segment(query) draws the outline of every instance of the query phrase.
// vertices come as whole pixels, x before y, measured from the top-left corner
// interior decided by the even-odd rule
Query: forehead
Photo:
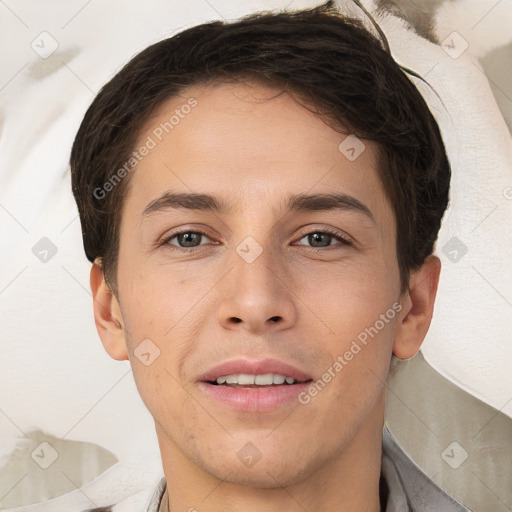
[[[138,139],[136,149],[148,144],[151,148],[138,164],[130,180],[129,200],[136,203],[137,210],[143,211],[147,204],[167,190],[192,193],[210,193],[222,197],[231,208],[231,213],[242,208],[257,208],[258,199],[275,209],[284,205],[283,197],[295,194],[340,192],[350,195],[369,205],[372,211],[385,216],[390,214],[390,208],[378,177],[378,146],[370,141],[362,141],[338,132],[326,125],[324,121],[280,89],[253,83],[214,84],[191,87],[160,105],[145,122]]]

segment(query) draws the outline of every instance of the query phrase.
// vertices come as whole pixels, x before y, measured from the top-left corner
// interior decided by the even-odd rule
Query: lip
[[[288,403],[296,402],[298,407],[298,397],[300,393],[306,391],[310,384],[310,382],[291,384],[286,384],[264,388],[254,388],[232,387],[220,385],[216,385],[206,382],[199,382],[199,387],[206,397],[232,410],[248,413],[249,412],[261,413],[274,411]]]
[[[298,395],[307,389],[310,384],[311,377],[294,366],[275,359],[268,359],[257,361],[251,361],[243,359],[238,359],[225,362],[211,369],[198,378],[198,384],[201,391],[210,399],[233,410],[244,412],[270,412],[288,403],[298,400]],[[294,378],[298,383],[256,388],[233,387],[213,384],[219,376],[238,374],[242,373],[255,375],[268,374],[277,374]]]
[[[311,377],[297,368],[287,363],[274,359],[267,359],[256,361],[252,361],[245,359],[237,359],[224,362],[209,370],[198,378],[198,381],[205,382],[212,382],[216,381],[218,377],[226,375],[241,374],[263,375],[264,374],[276,374],[291,377],[300,383],[311,379]]]

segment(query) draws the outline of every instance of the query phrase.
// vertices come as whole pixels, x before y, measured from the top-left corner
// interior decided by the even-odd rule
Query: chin
[[[282,455],[282,451],[277,451],[281,454],[271,460],[265,460],[262,458],[251,467],[247,467],[242,463],[237,460],[230,460],[204,461],[203,469],[215,477],[227,483],[248,487],[266,489],[278,488],[298,484],[304,480],[311,472],[311,468],[305,466],[305,460],[301,458],[299,467],[297,460],[295,464],[288,457]]]
[[[227,478],[224,478],[224,482],[239,486],[248,487],[258,489],[270,489],[286,487],[300,483],[303,479],[302,475],[288,473],[285,475],[279,475],[272,471],[272,468],[262,467],[257,472],[252,469],[241,471],[237,466]],[[220,479],[220,475],[217,475]]]

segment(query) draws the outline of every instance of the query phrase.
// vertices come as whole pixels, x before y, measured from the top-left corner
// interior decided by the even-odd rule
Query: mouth
[[[284,375],[267,373],[255,375],[251,374],[233,374],[220,376],[214,381],[206,381],[210,384],[220,386],[226,386],[238,388],[251,388],[255,389],[279,386],[290,386],[296,384],[301,384],[312,381],[312,379],[302,380],[297,380],[293,377]]]
[[[262,361],[237,360],[229,361],[217,366],[199,378],[199,386],[209,399],[224,407],[245,412],[270,412],[290,402],[296,401],[299,393],[307,388],[313,379],[307,374],[295,367],[278,360],[267,359]]]

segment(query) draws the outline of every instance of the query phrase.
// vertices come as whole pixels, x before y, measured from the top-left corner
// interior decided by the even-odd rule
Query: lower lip
[[[237,411],[250,412],[267,412],[272,411],[289,402],[298,401],[298,396],[301,392],[306,390],[311,382],[256,388],[251,388],[235,387],[211,384],[207,382],[200,382],[199,385],[201,390],[207,395],[217,401]]]

